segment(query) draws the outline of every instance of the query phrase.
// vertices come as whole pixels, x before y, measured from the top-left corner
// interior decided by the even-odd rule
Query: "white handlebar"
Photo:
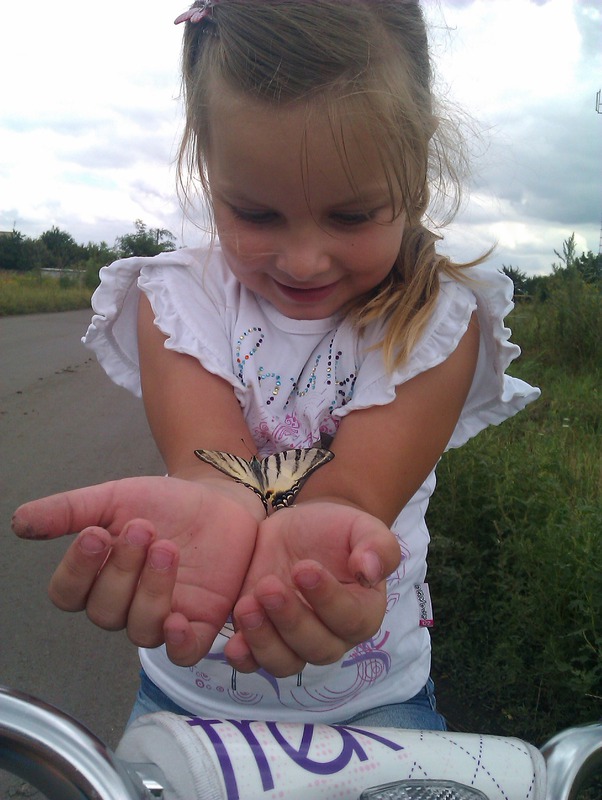
[[[0,687],[0,767],[22,777],[54,800],[223,800],[325,799],[335,797],[345,800],[377,799],[456,800],[573,800],[587,779],[602,768],[602,723],[564,731],[539,750],[518,739],[478,735],[376,728],[192,719],[164,712],[140,718],[126,732],[115,754],[78,722],[52,707],[25,694]]]
[[[538,749],[517,739],[444,732],[289,723],[229,721],[187,718],[164,711],[138,719],[126,732],[117,750],[119,757],[129,762],[153,763],[159,766],[172,790],[166,797],[170,800],[285,800],[329,800],[334,797],[344,800],[357,800],[368,787],[403,780],[444,780],[466,785],[481,792],[487,800],[545,800],[545,762]]]

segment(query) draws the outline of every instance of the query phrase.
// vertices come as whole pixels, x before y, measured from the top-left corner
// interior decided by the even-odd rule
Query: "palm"
[[[241,596],[233,612],[239,629],[226,645],[225,652],[231,664],[241,671],[249,672],[261,667],[278,676],[292,675],[302,670],[304,663],[322,664],[333,663],[354,645],[373,635],[381,624],[386,605],[385,578],[399,563],[399,546],[393,534],[381,521],[357,508],[335,502],[311,501],[276,513],[260,524],[254,553]]]
[[[386,546],[386,565],[394,569],[398,559],[398,547],[388,529],[374,518],[355,508],[328,502],[302,504],[271,516],[260,525],[254,557],[245,582],[245,591],[250,590],[266,574],[276,575],[286,584],[291,584],[291,571],[295,564],[308,559],[319,562],[342,584],[357,584],[357,573],[361,571],[361,553],[377,540],[381,546]]]
[[[179,552],[179,566],[171,603],[172,611],[183,615],[191,624],[199,640],[208,648],[229,615],[239,594],[253,552],[258,522],[251,513],[226,494],[196,483],[171,478],[141,477],[121,480],[57,495],[27,504],[16,512],[13,524],[17,534],[30,538],[50,538],[80,531],[89,526],[100,526],[116,537],[131,520],[142,517],[152,523],[159,539],[169,539],[177,545]]]

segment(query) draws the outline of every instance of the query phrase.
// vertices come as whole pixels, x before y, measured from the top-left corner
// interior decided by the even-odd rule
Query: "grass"
[[[454,696],[453,710],[458,727],[514,735],[540,743],[561,729],[602,718],[602,542],[600,389],[602,374],[599,351],[587,350],[587,366],[559,364],[555,350],[528,333],[539,328],[541,309],[518,309],[510,323],[529,345],[525,356],[515,365],[514,374],[542,387],[542,398],[513,419],[480,434],[461,449],[445,454],[438,471],[438,488],[427,517],[433,538],[429,574],[438,609],[438,628],[434,637],[434,668],[446,691]]]
[[[71,279],[48,277],[44,276],[37,272],[22,273],[7,271],[0,271],[0,316],[74,310],[90,307],[91,289],[79,285]]]

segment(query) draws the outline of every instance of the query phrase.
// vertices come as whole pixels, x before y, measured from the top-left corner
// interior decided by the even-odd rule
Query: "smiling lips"
[[[281,293],[290,300],[303,303],[317,303],[329,297],[335,290],[338,284],[338,281],[324,286],[304,288],[293,287],[282,284],[276,281],[276,285]]]

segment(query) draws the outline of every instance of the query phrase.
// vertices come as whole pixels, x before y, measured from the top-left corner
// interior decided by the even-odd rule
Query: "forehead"
[[[382,161],[381,151],[364,109],[358,103],[333,101],[320,96],[279,105],[254,98],[216,82],[209,95],[208,136],[206,155],[211,180],[216,179],[237,182],[264,180],[269,174],[271,182],[289,181],[301,182],[307,192],[315,192],[317,185],[327,185],[339,192],[345,189],[360,195],[388,188],[389,184]]]

